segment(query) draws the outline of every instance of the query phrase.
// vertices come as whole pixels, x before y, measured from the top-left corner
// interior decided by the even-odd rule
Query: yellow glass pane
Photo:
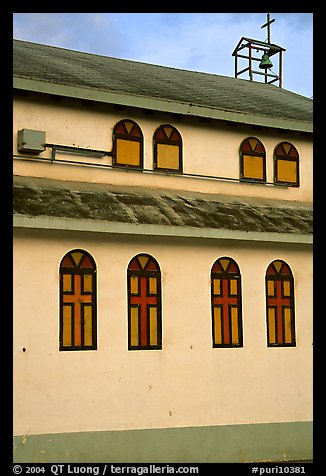
[[[116,144],[116,163],[119,164],[136,166],[140,166],[141,161],[140,156],[140,142],[136,141],[121,139],[117,139]]]
[[[285,343],[290,343],[292,342],[291,321],[291,309],[289,308],[284,308],[284,323],[285,339]]]
[[[150,328],[150,345],[157,345],[157,308],[155,307],[151,307],[149,308]]]
[[[269,343],[272,344],[276,343],[275,323],[275,308],[268,308],[268,321],[269,339]]]
[[[63,274],[63,292],[71,292],[72,290],[72,275],[68,274]]]
[[[155,277],[149,277],[149,293],[152,294],[157,294],[157,278]]]
[[[69,306],[65,305],[67,306],[63,306],[63,329],[62,342],[63,346],[68,347],[72,345],[72,332],[71,334],[72,328],[72,309],[70,305]]]
[[[84,307],[84,345],[87,346],[91,346],[92,344],[92,306],[87,305],[85,306]]]
[[[267,290],[268,296],[274,296],[275,294],[275,284],[274,280],[268,280],[267,283]]]
[[[232,339],[232,344],[239,344],[239,337],[238,318],[238,309],[233,307],[231,309],[231,319]]]
[[[92,284],[93,280],[92,279],[92,275],[88,275],[86,274],[84,275],[83,276],[83,290],[86,292],[92,292],[93,288]]]
[[[169,126],[165,126],[164,129],[165,132],[167,137],[169,138],[173,129],[171,129],[173,128]]]
[[[278,159],[277,162],[277,180],[280,181],[285,182],[296,183],[297,181],[297,163],[294,161],[284,160]]]
[[[230,281],[230,294],[233,295],[237,295],[237,281],[238,280],[232,279]]]
[[[74,252],[71,254],[77,266],[78,266],[83,255],[83,253],[79,252]]]
[[[222,344],[222,333],[221,329],[222,325],[221,318],[221,309],[220,307],[216,307],[213,309],[214,315],[214,343],[217,344]]]
[[[221,280],[219,279],[213,279],[213,294],[216,295],[220,295],[221,293]]]
[[[279,273],[282,265],[283,264],[282,261],[276,260],[278,261],[274,261],[273,263],[278,273]]]
[[[253,151],[254,151],[256,146],[258,142],[258,140],[254,138],[250,138],[249,141],[250,144]]]
[[[225,272],[227,268],[230,260],[228,259],[220,259],[220,262],[224,270]]]
[[[283,281],[283,295],[286,297],[290,296],[291,294],[290,281]]]
[[[162,168],[175,170],[179,170],[180,166],[179,161],[179,147],[175,145],[163,144],[157,144],[157,168]]]
[[[124,121],[124,124],[127,130],[127,131],[129,135],[134,125],[134,123],[129,121]]]
[[[131,324],[130,322],[131,328],[131,346],[138,346],[139,344],[139,308],[137,307],[131,307],[131,314],[130,319],[131,317]]]
[[[250,156],[244,155],[243,158],[243,177],[246,178],[259,179],[263,180],[264,178],[264,162],[262,157],[256,156]]]
[[[139,278],[135,276],[131,276],[130,281],[130,288],[131,294],[138,294],[139,292]]]
[[[138,259],[140,263],[142,268],[144,269],[149,259],[147,256],[142,255],[138,257]]]
[[[282,144],[284,149],[286,153],[287,154],[288,154],[291,148],[291,145],[288,143],[284,143]]]

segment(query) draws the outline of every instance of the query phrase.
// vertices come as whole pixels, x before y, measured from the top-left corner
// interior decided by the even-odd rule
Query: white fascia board
[[[312,124],[304,121],[297,121],[289,119],[276,118],[247,113],[243,113],[225,110],[165,99],[142,96],[97,89],[48,82],[17,77],[14,77],[13,84],[14,88],[47,94],[51,94],[60,96],[94,101],[104,103],[115,104],[171,113],[194,116],[252,125],[256,125],[280,129],[313,133]]]
[[[81,232],[135,235],[190,238],[217,239],[244,241],[287,243],[300,244],[313,244],[313,234],[286,233],[266,232],[250,232],[234,230],[192,227],[143,224],[112,222],[94,220],[57,217],[37,217],[15,214],[13,220],[13,226],[16,228],[22,228],[52,230],[77,231]]]

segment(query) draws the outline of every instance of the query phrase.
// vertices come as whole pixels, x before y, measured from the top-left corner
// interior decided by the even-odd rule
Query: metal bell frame
[[[237,78],[248,71],[250,81],[254,80],[256,75],[264,76],[264,82],[269,84],[277,82],[279,87],[282,88],[282,53],[287,50],[277,45],[245,37],[242,37],[231,55],[235,57],[235,78]],[[276,73],[269,71],[273,64],[269,58],[277,54],[279,58],[278,67],[278,72]],[[240,71],[239,69],[239,58],[248,60],[248,66]],[[255,62],[259,62],[259,70],[254,69]],[[258,57],[253,54],[255,53],[262,52],[262,56]],[[266,54],[269,57],[267,62]]]

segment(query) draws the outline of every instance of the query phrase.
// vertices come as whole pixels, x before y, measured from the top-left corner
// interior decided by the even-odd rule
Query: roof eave
[[[204,106],[197,105],[184,102],[152,97],[140,96],[135,95],[85,87],[62,84],[19,77],[14,77],[13,82],[14,89],[22,90],[54,95],[71,98],[87,100],[91,100],[96,102],[128,106],[158,111],[219,120],[238,123],[282,129],[293,131],[312,133],[313,129],[312,123],[303,121],[298,121],[248,113],[243,113]]]
[[[232,230],[221,228],[216,229],[185,226],[174,226],[112,222],[89,219],[75,219],[63,217],[35,216],[29,216],[18,214],[14,214],[13,221],[14,228],[21,228],[70,231],[127,235],[139,235],[169,237],[229,240],[295,244],[304,245],[313,245],[313,235],[309,233],[258,232],[254,231],[250,232],[238,230]]]

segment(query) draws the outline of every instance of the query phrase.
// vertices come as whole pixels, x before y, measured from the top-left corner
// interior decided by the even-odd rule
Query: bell
[[[260,63],[259,66],[260,69],[268,69],[272,67],[273,67],[273,65],[267,53],[264,53],[263,55]]]

